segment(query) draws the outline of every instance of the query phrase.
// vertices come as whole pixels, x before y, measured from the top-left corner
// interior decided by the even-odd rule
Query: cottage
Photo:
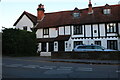
[[[38,5],[37,13],[37,17],[36,17],[28,13],[24,12],[14,25],[17,27],[15,28],[20,28],[26,25],[31,27],[29,28],[34,27],[36,30],[37,28],[36,35],[38,41],[39,47],[38,51],[42,52],[41,53],[41,56],[51,56],[51,51],[72,51],[75,46],[81,44],[95,44],[100,45],[106,48],[118,50],[120,50],[120,38],[117,36],[120,35],[120,4],[114,5],[110,5],[106,4],[105,6],[93,7],[91,1],[89,1],[88,8],[82,9],[78,9],[77,6],[74,10],[57,12],[49,13],[45,13],[44,5],[40,4],[41,5]],[[25,17],[27,22],[24,23],[24,19]],[[30,15],[28,16],[26,15]],[[31,18],[30,16],[31,15]]]

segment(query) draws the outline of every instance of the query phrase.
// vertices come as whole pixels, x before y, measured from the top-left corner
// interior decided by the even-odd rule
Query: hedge
[[[4,29],[2,35],[2,44],[3,42],[2,47],[2,54],[6,56],[35,56],[36,54],[37,49],[37,45],[36,36],[34,32],[30,32],[23,30],[15,29],[11,28],[9,29]]]
[[[120,51],[88,51],[74,52],[75,51],[71,52],[73,51],[69,52],[65,52],[64,51],[60,52],[52,52],[51,54],[51,58],[64,59],[88,59],[101,60],[120,60]]]

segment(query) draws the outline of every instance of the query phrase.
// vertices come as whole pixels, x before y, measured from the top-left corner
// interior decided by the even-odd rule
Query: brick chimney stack
[[[42,20],[44,18],[45,14],[44,15],[45,10],[44,9],[44,5],[40,4],[39,6],[38,4],[37,13],[37,20],[38,22]]]
[[[89,0],[88,9],[88,14],[92,14],[93,12],[92,7],[91,0]]]

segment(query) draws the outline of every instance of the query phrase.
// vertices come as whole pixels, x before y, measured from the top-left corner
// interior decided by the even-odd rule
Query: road
[[[7,57],[3,57],[2,62],[3,60],[2,69],[3,73],[2,74],[3,78],[118,78],[120,71],[118,68],[120,66],[116,65],[96,65],[88,64],[72,63],[55,62],[50,62],[37,60],[33,60],[25,58],[24,59],[20,59]]]

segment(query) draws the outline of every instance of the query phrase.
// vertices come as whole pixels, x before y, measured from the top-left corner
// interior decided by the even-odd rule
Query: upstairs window
[[[106,15],[111,13],[111,10],[109,9],[104,9],[103,11],[104,15],[105,13]]]
[[[45,35],[49,35],[49,30],[50,29],[46,28],[44,29],[43,30],[43,34]]]
[[[116,28],[116,24],[114,23],[110,23],[108,24],[107,25],[107,32],[110,33],[116,33],[117,32]]]
[[[74,28],[74,35],[78,35],[83,33],[82,29],[82,25],[75,25]]]

